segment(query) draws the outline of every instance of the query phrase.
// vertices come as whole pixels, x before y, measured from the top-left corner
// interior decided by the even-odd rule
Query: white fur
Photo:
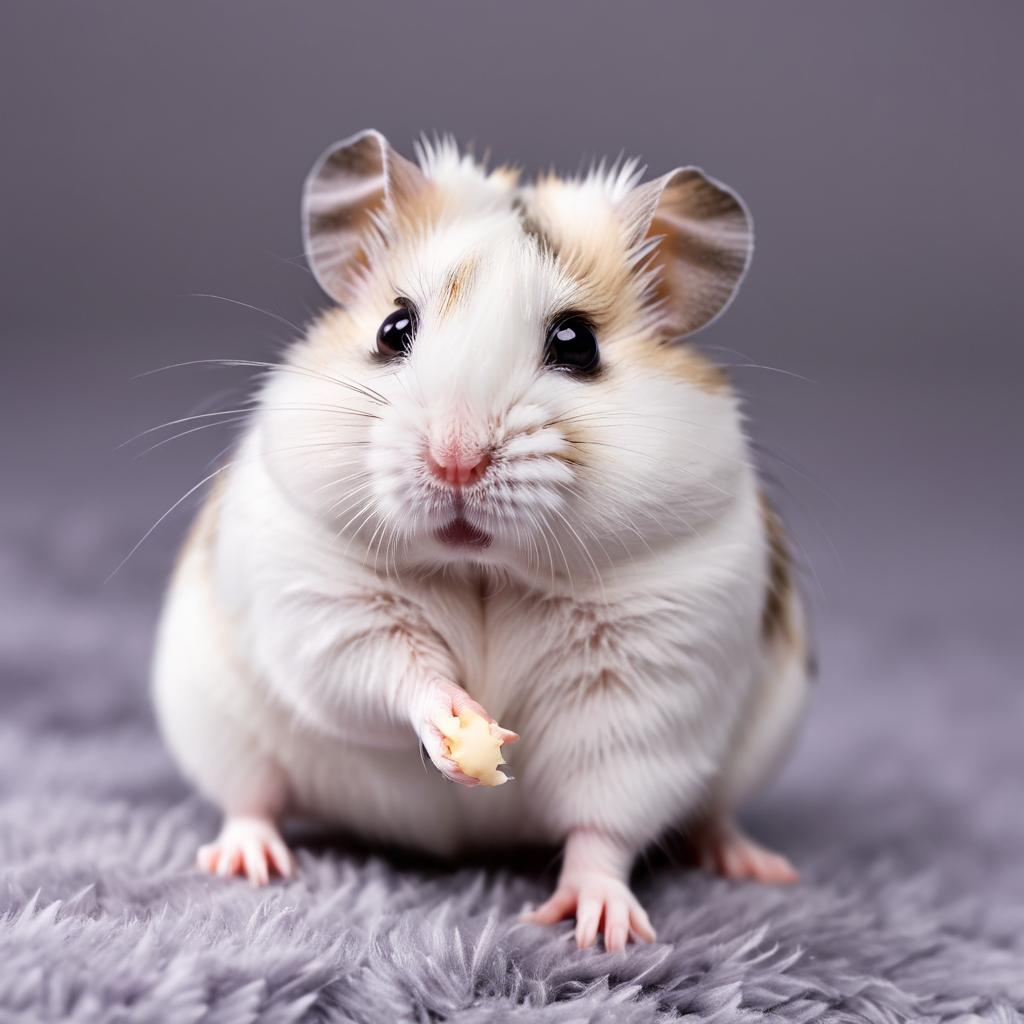
[[[373,249],[371,267],[349,309],[320,322],[267,382],[257,414],[211,513],[210,541],[191,545],[171,588],[157,652],[155,684],[163,731],[188,775],[228,813],[293,811],[336,822],[367,836],[447,853],[472,845],[562,840],[573,830],[598,829],[636,851],[698,813],[737,760],[736,736],[749,743],[758,730],[745,715],[770,663],[759,632],[766,589],[766,543],[754,476],[733,397],[616,357],[631,337],[628,325],[600,338],[608,379],[591,384],[539,366],[546,317],[574,306],[581,286],[526,237],[504,189],[442,142],[422,159],[427,172],[449,184],[444,215],[420,236]],[[460,684],[521,741],[507,751],[515,782],[492,791],[447,784],[421,756],[417,735],[439,680]],[[488,549],[450,549],[432,536],[451,516],[451,494],[425,471],[423,451],[453,441],[496,451],[485,481],[466,500],[465,517],[494,538]],[[421,325],[409,360],[382,366],[369,361],[376,330],[398,295],[417,303]],[[635,174],[632,168],[586,178],[572,198],[572,217],[607,218]],[[465,293],[444,316],[439,302],[449,273],[470,264]],[[587,436],[569,462],[565,423],[578,425]],[[766,745],[776,748],[799,712],[790,709]],[[791,692],[803,694],[803,673],[795,669]]]

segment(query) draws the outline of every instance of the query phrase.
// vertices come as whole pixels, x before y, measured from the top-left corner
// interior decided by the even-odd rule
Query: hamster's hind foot
[[[759,844],[744,833],[736,823],[726,822],[705,827],[697,841],[697,847],[700,867],[733,880],[751,880],[769,884],[792,884],[799,880],[798,872],[786,857]]]
[[[655,938],[655,933],[644,909],[625,883],[614,877],[595,872],[575,879],[567,879],[561,882],[553,895],[537,909],[523,915],[521,920],[539,924],[553,924],[567,917],[576,916],[575,935],[577,946],[581,949],[593,946],[602,927],[606,952],[622,952],[630,937],[643,942],[652,942]]]
[[[201,847],[197,855],[197,866],[207,873],[221,877],[244,875],[254,885],[268,885],[272,871],[285,878],[291,878],[294,872],[294,859],[273,821],[267,818],[251,816],[228,816],[216,840]]]
[[[653,942],[656,936],[647,913],[629,888],[628,879],[632,856],[619,849],[613,841],[597,832],[580,830],[571,834],[567,842],[563,865],[555,893],[538,908],[523,915],[521,920],[539,924],[554,924],[567,917],[576,917],[575,937],[578,948],[588,948],[595,943],[599,931],[603,931],[605,949],[609,952],[622,952],[630,938],[645,942]]]

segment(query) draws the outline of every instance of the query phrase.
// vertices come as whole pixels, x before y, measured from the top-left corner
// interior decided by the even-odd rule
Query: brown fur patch
[[[790,614],[793,585],[792,572],[787,540],[781,520],[762,493],[760,502],[768,543],[769,570],[768,575],[768,586],[761,621],[762,636],[766,640],[777,637],[789,642],[795,641],[795,627]]]
[[[458,265],[447,277],[441,299],[439,313],[442,318],[450,314],[457,304],[461,296],[467,291],[475,270],[475,260],[467,259]]]

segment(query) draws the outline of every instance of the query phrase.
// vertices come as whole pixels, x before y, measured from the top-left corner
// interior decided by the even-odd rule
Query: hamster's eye
[[[411,349],[417,324],[415,311],[410,307],[401,305],[382,322],[377,333],[377,350],[380,355],[389,358],[407,354]]]
[[[561,318],[553,324],[548,333],[545,351],[545,362],[549,365],[573,370],[580,373],[593,373],[598,369],[599,357],[597,342],[592,326],[584,316],[577,314],[571,314]]]

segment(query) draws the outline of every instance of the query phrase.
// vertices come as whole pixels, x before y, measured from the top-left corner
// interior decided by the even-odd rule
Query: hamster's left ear
[[[305,182],[302,201],[302,224],[306,257],[318,282],[331,297],[343,303],[347,300],[353,269],[366,261],[366,244],[374,228],[384,228],[402,206],[412,202],[428,185],[427,179],[417,166],[397,153],[382,134],[368,129],[331,146],[318,159]]]
[[[662,304],[668,329],[679,337],[706,327],[726,309],[734,297],[747,270],[753,251],[753,223],[747,207],[736,193],[692,166],[675,170],[654,181],[637,186],[622,199],[620,212],[630,232],[630,244],[635,247],[651,246],[651,260],[660,270],[655,286],[655,299]]]

